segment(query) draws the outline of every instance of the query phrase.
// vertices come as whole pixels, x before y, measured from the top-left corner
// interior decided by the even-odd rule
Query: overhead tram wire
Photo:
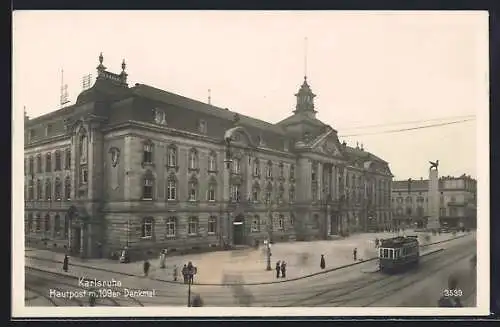
[[[383,127],[399,125],[411,124],[420,123],[435,122],[454,119],[454,120],[459,119],[467,119],[471,118],[472,119],[476,117],[475,115],[465,115],[461,116],[454,116],[438,118],[421,120],[408,121],[396,122],[388,123],[384,123],[369,125],[356,126],[352,127],[344,128],[339,128],[339,130],[347,131],[348,130],[355,130],[368,128],[379,127]]]
[[[462,123],[475,120],[476,119],[466,119],[462,120],[454,121],[442,123],[432,124],[421,126],[405,128],[389,130],[375,132],[359,133],[353,134],[339,135],[339,137],[350,137],[357,136],[374,135],[383,134],[394,133],[410,131],[430,128],[443,126]]]

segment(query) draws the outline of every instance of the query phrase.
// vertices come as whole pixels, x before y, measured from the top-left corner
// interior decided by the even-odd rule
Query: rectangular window
[[[167,200],[176,200],[176,182],[173,180],[169,180],[167,184]]]
[[[212,172],[212,171],[216,171],[216,159],[214,155],[210,155],[209,158],[209,166],[208,170]]]
[[[257,162],[254,162],[254,167],[253,176],[256,177],[260,176],[260,167],[259,162],[255,161]]]
[[[197,235],[198,231],[198,218],[196,217],[191,217],[189,218],[188,227],[188,234],[191,235]]]
[[[151,179],[146,179],[144,180],[143,199],[148,200],[152,200],[153,198],[153,180]]]
[[[141,237],[144,238],[151,238],[153,235],[153,220],[150,218],[145,218],[142,225],[142,230]]]
[[[266,176],[269,178],[273,177],[272,176],[272,165],[268,164],[266,167]]]
[[[42,160],[41,155],[38,155],[37,158],[36,162],[37,166],[37,173],[41,173],[43,172],[42,169]]]
[[[283,230],[284,228],[284,216],[282,215],[280,215],[278,221],[278,228],[279,230]]]
[[[71,150],[69,149],[68,148],[65,152],[65,170],[70,170],[71,168]]]
[[[267,190],[265,196],[265,200],[266,204],[269,204],[271,200],[272,192],[269,190]]]
[[[81,184],[87,184],[88,180],[88,171],[86,166],[81,166],[80,171]]]
[[[258,202],[259,200],[259,190],[256,188],[254,188],[252,192],[252,201],[254,202]]]
[[[196,201],[197,199],[197,184],[195,183],[190,183],[189,186],[189,201]]]
[[[168,153],[167,162],[168,167],[176,167],[177,163],[177,152],[176,148],[171,147],[168,149]]]
[[[232,166],[234,175],[235,174],[240,174],[241,170],[241,164],[240,159],[236,158],[234,158],[233,160],[233,164]]]
[[[208,196],[208,201],[212,202],[215,201],[215,185],[211,184],[209,185]]]
[[[176,218],[174,217],[169,217],[166,224],[166,236],[169,237],[175,237],[176,235]]]
[[[146,144],[144,145],[143,154],[143,163],[152,163],[152,150],[153,152],[152,146],[153,148],[152,144]]]
[[[296,166],[292,165],[290,167],[290,179],[294,179],[295,177],[295,167]]]
[[[251,232],[259,232],[260,228],[259,229],[260,225],[259,227],[260,221],[259,216],[255,216],[252,221],[251,230]]]
[[[217,217],[213,216],[210,216],[208,222],[208,234],[214,234],[216,233],[217,223]]]
[[[289,202],[292,203],[294,201],[295,197],[295,192],[293,188],[289,190]]]
[[[231,188],[231,201],[238,202],[240,201],[240,194],[239,185],[232,185]]]

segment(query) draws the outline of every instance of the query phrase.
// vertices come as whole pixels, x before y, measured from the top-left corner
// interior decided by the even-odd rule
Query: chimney
[[[361,151],[364,151],[364,146],[362,142],[361,144],[361,148],[360,146]]]

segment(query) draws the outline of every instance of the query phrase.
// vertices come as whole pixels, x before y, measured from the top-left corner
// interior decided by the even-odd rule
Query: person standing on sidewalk
[[[188,282],[188,269],[186,264],[185,263],[182,269],[182,273],[184,282],[186,285]]]
[[[147,277],[149,272],[150,267],[150,263],[149,263],[148,259],[145,259],[143,267],[145,277]]]
[[[173,272],[173,280],[176,281],[177,281],[178,275],[178,269],[177,265],[174,265]]]
[[[357,248],[354,248],[353,251],[353,257],[354,261],[357,261]]]
[[[68,272],[69,260],[69,258],[67,254],[66,253],[63,261],[63,268],[64,272]]]
[[[284,260],[281,264],[281,278],[286,278],[286,263]]]
[[[280,265],[280,261],[278,261],[277,260],[275,269],[276,271],[276,278],[279,278],[280,276],[280,272],[281,268]]]
[[[326,265],[325,261],[324,254],[321,255],[320,263],[320,267],[322,270],[325,269]]]

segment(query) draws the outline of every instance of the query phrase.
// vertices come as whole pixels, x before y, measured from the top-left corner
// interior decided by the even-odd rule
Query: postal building
[[[296,95],[296,107],[290,116],[275,124],[270,123],[143,84],[128,85],[125,61],[120,74],[108,72],[100,55],[95,84],[80,93],[74,104],[33,119],[25,118],[25,233],[27,241],[48,247],[61,248],[85,257],[105,256],[126,246],[132,251],[219,247],[225,245],[246,245],[269,238],[274,241],[327,239],[373,229],[382,229],[391,224],[391,187],[392,175],[387,162],[358,146],[352,147],[340,142],[335,129],[317,119],[313,94],[306,77]]]

